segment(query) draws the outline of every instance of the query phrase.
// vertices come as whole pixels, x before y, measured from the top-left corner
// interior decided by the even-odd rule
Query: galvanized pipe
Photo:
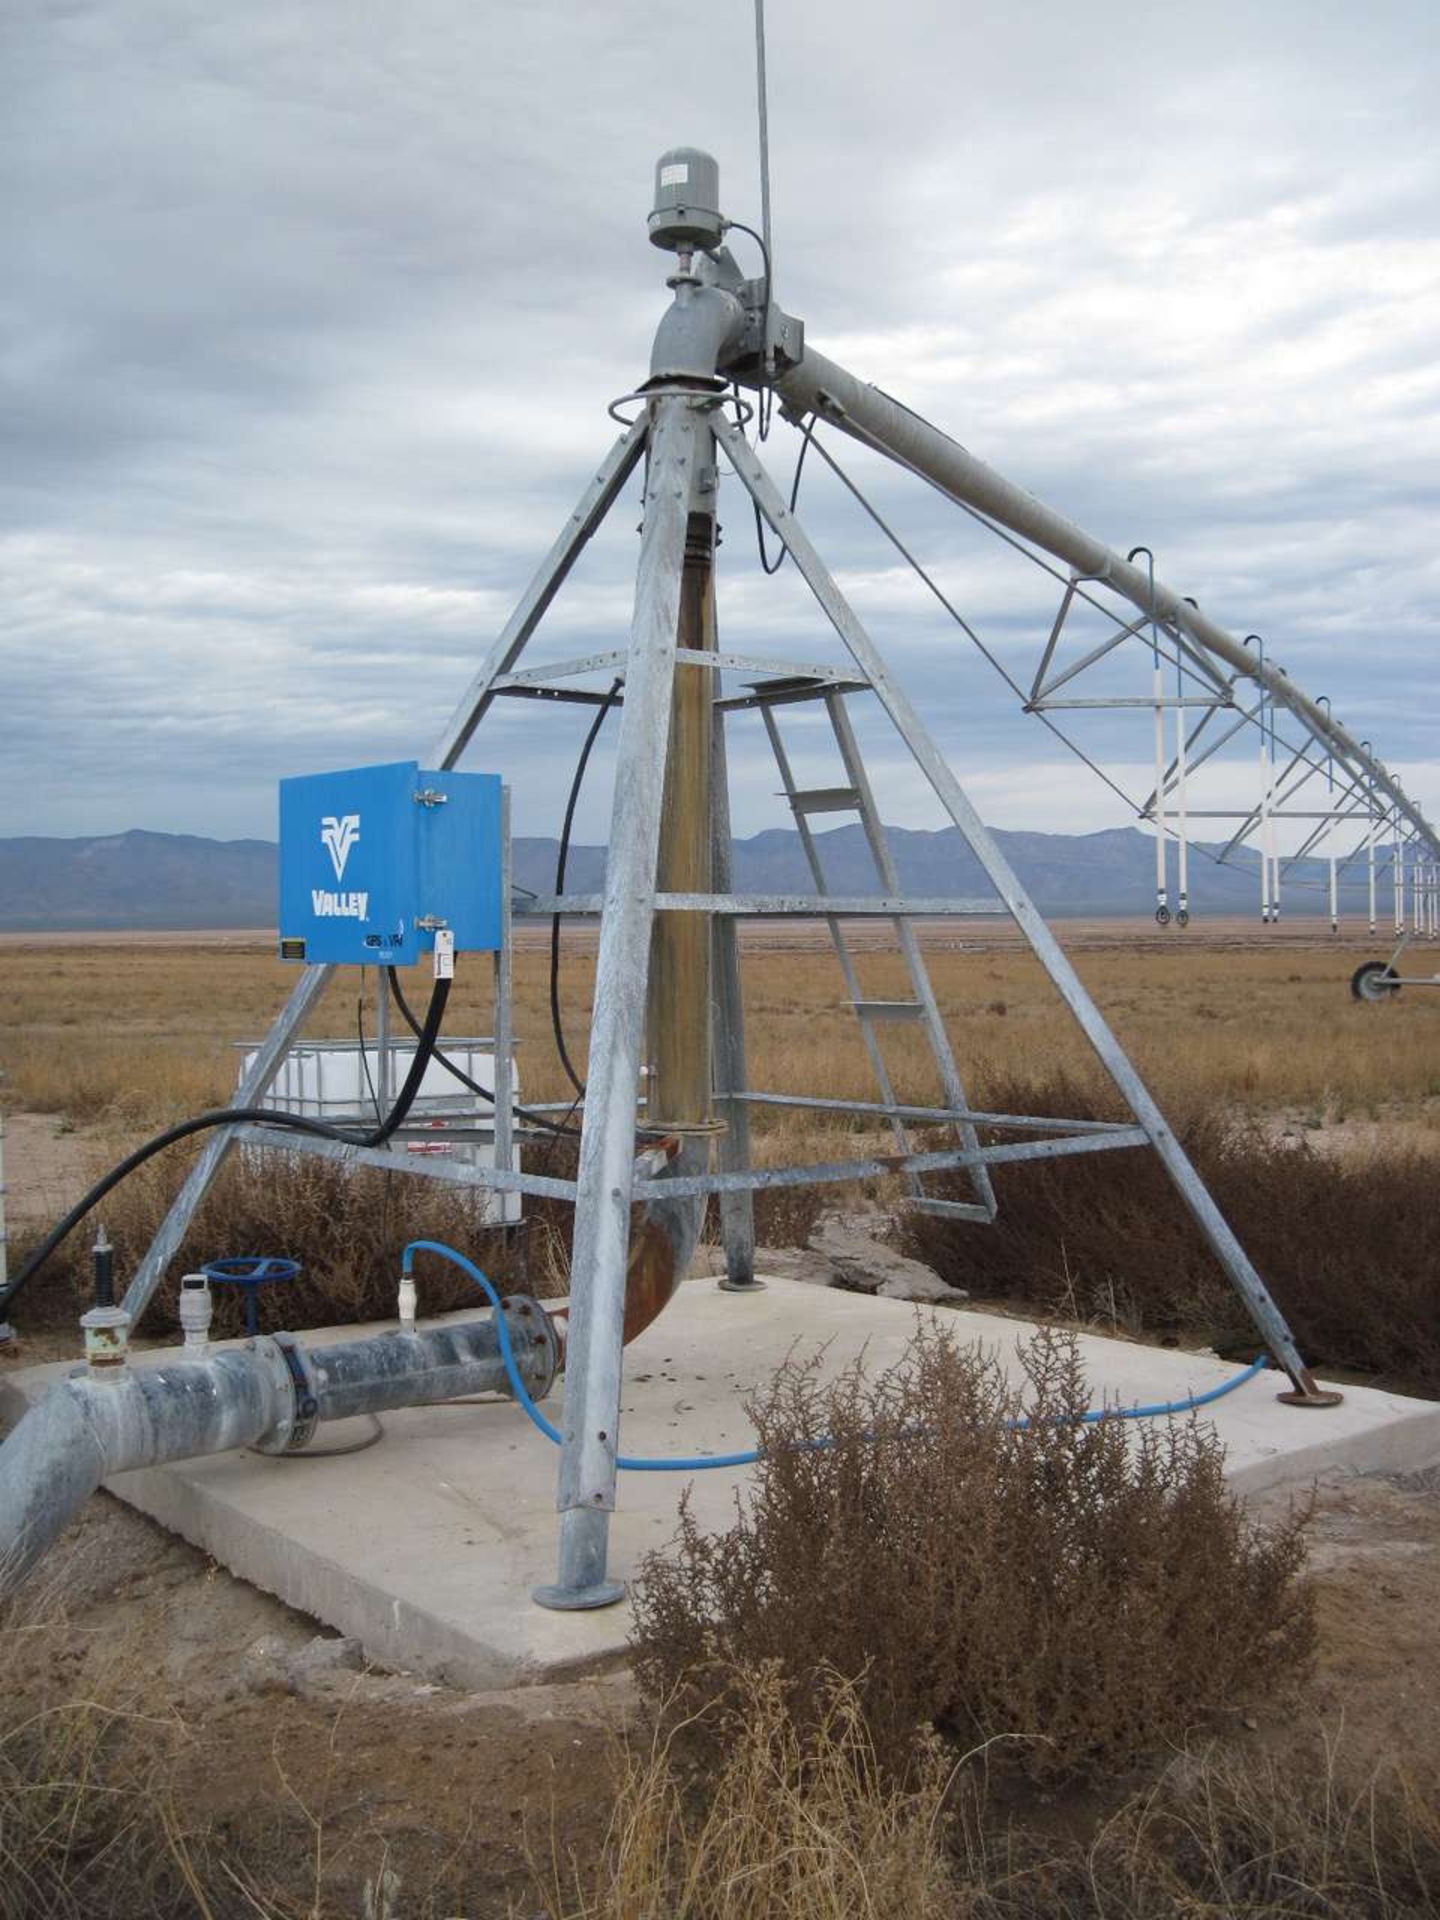
[[[322,1349],[303,1350],[304,1363],[313,1383],[319,1421],[329,1421],[489,1393],[510,1393],[492,1314],[478,1320],[422,1329],[407,1333],[389,1332],[364,1341],[346,1342]],[[514,1298],[506,1302],[506,1319],[514,1354],[533,1396],[544,1397],[556,1372],[555,1340],[546,1314],[529,1298]]]
[[[293,1395],[284,1363],[248,1348],[219,1353],[204,1361],[160,1367],[126,1367],[105,1374],[82,1373],[61,1382],[25,1414],[0,1448],[0,1594],[16,1588],[92,1493],[112,1474],[256,1444],[292,1413]]]
[[[873,386],[863,382],[807,345],[800,363],[780,376],[774,387],[787,407],[799,413],[814,413],[858,441],[912,469],[952,499],[977,510],[1072,567],[1078,574],[1110,587],[1148,615],[1151,605],[1151,583],[1148,573],[1004,477],[929,422]],[[1153,587],[1155,616],[1181,631],[1243,678],[1259,683],[1274,700],[1301,719],[1312,733],[1366,771],[1430,848],[1440,854],[1440,835],[1385,767],[1341,722],[1332,719],[1279,668],[1259,659],[1234,636],[1157,578]]]
[[[719,1115],[725,1126],[716,1147],[719,1164],[725,1171],[737,1171],[751,1165],[749,1112],[743,1097],[748,1081],[743,995],[737,926],[734,917],[712,916],[712,1049],[720,1090],[718,1094]],[[730,812],[725,712],[712,698],[711,787],[711,884],[719,893],[729,892],[733,882],[733,838]],[[755,1232],[753,1195],[746,1193],[720,1195],[718,1206],[726,1267],[723,1289],[742,1292],[758,1290],[755,1274]]]
[[[178,1363],[81,1371],[61,1381],[25,1413],[0,1448],[0,1595],[15,1589],[101,1482],[118,1473],[249,1447],[271,1452],[300,1451],[317,1423],[493,1392],[510,1392],[493,1314],[479,1320],[307,1350],[290,1336],[262,1338]],[[556,1374],[557,1344],[548,1320],[533,1300],[512,1299],[505,1306],[513,1349],[532,1396],[544,1397]]]

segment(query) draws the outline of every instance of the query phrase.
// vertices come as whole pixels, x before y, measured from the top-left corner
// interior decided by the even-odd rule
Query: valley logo
[[[323,816],[320,829],[320,839],[329,852],[337,883],[342,880],[351,850],[360,839],[360,817],[357,813],[341,816]],[[366,918],[368,892],[361,891],[342,893],[325,889],[312,889],[312,911],[318,917],[350,917],[362,920]]]
[[[360,815],[348,814],[342,817],[323,816],[319,838],[329,851],[337,882],[341,882],[351,849],[360,840]]]

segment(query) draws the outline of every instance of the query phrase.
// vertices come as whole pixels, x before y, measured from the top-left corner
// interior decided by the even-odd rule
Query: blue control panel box
[[[408,965],[433,949],[436,930],[452,932],[456,951],[496,951],[501,945],[502,813],[500,777],[490,774],[425,771],[412,761],[286,779],[280,782],[280,946],[282,958],[305,962]]]

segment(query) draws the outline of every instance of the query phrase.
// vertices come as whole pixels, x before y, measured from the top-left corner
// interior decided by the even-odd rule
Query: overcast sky
[[[250,2],[14,0],[0,12],[0,384],[3,388],[0,833],[97,834],[134,828],[271,836],[280,775],[427,753],[485,648],[613,438],[606,403],[643,379],[667,266],[644,232],[655,156],[675,141],[704,145],[720,159],[725,210],[758,225],[751,0],[681,8],[618,0]],[[1164,578],[1241,634],[1254,629],[1308,692],[1326,695],[1440,816],[1437,692],[1440,250],[1439,42],[1432,4],[1212,0],[1205,7],[899,0],[769,0],[776,292],[821,349],[920,409],[1000,469],[1120,549],[1147,542]],[[814,462],[801,512],[994,824],[1075,830],[1125,823],[1126,811],[1029,720]],[[855,469],[1003,658],[1033,660],[1055,589],[912,481],[856,458]],[[511,779],[520,831],[553,831],[585,713],[510,702],[467,762]],[[723,490],[722,640],[820,656],[823,629],[790,571],[762,584],[743,499]],[[634,489],[568,587],[546,632],[556,654],[624,643],[636,546]],[[737,830],[775,824],[774,776],[747,735],[735,745]],[[901,755],[873,734],[886,816],[913,826],[934,821]],[[1143,781],[1148,742],[1142,717],[1094,742]],[[604,838],[606,767],[599,762],[581,834]],[[764,455],[787,485],[796,436],[779,426]],[[798,726],[802,771],[816,754],[814,729]]]

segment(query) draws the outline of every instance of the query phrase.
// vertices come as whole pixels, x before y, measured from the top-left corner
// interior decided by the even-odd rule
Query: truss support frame
[[[866,677],[931,788],[971,848],[1163,1164],[1172,1181],[1298,1394],[1312,1396],[1318,1392],[1282,1313],[1133,1066],[926,729],[919,716],[744,437],[727,424],[719,424],[716,435],[738,477],[789,554],[860,671]]]
[[[1076,578],[1103,583],[1148,615],[1153,605],[1147,573],[992,468],[924,418],[816,351],[807,341],[802,359],[778,377],[774,388],[791,415],[812,414],[921,477],[947,497],[979,513],[1073,569]],[[1155,579],[1153,616],[1238,674],[1261,685],[1267,696],[1297,716],[1309,731],[1366,772],[1433,853],[1440,857],[1440,835],[1390,772],[1342,723],[1325,714],[1278,666],[1262,660],[1191,601]]]

